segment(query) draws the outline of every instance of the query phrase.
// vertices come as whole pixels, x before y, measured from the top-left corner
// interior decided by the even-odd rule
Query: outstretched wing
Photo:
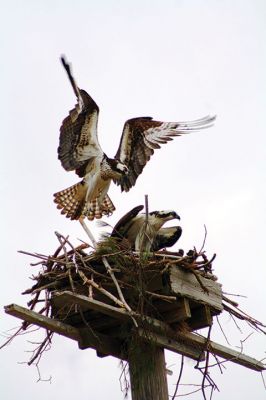
[[[197,120],[185,122],[165,122],[155,121],[150,117],[143,117],[131,119],[125,122],[118,150],[116,154],[115,158],[126,164],[129,170],[128,174],[115,181],[119,185],[121,186],[122,191],[129,191],[131,187],[135,185],[136,180],[149,160],[155,149],[162,147],[160,145],[172,140],[173,137],[210,127],[213,123],[216,117],[207,116]]]
[[[133,218],[135,218],[144,207],[143,205],[140,205],[135,207],[123,216],[117,223],[113,229],[112,234],[111,232],[111,237],[116,238],[123,238],[124,236],[128,231],[130,227],[133,222]]]
[[[60,57],[72,86],[78,102],[75,106],[75,108],[70,111],[68,116],[63,121],[60,130],[60,135],[58,151],[58,157],[61,162],[63,167],[68,171],[73,170],[80,176],[84,176],[85,172],[85,168],[87,164],[92,157],[97,157],[103,153],[98,141],[97,132],[97,126],[99,110],[98,106],[86,91],[79,89],[72,75],[69,64],[66,61],[64,57]]]

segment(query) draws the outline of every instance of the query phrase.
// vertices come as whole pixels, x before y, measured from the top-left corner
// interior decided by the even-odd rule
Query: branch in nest
[[[130,307],[127,303],[124,297],[120,287],[112,270],[112,269],[109,264],[107,258],[103,256],[102,259],[103,263],[106,268],[107,271],[111,277],[115,285],[120,299],[123,305],[122,307],[126,308],[128,312],[129,310],[130,314],[132,311]],[[81,224],[85,231],[88,235],[92,241],[92,242],[95,248],[97,244],[92,234],[86,225],[83,219],[82,218],[79,220]],[[136,327],[138,326],[136,320],[132,317],[133,322]]]
[[[232,316],[234,316],[239,319],[245,321],[249,324],[254,328],[262,333],[266,335],[266,330],[262,329],[265,328],[266,328],[266,325],[265,325],[259,321],[250,316],[238,308],[239,309],[235,310],[230,307],[226,304],[223,303],[223,306],[226,311]]]
[[[125,308],[124,305],[125,304],[116,297],[105,289],[97,284],[94,280],[88,279],[85,274],[81,271],[78,271],[78,272],[84,283],[88,285],[88,286],[92,286],[103,294],[109,298],[116,304],[120,306],[121,308]]]

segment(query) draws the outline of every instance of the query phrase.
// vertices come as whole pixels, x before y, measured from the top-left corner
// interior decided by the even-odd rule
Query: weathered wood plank
[[[258,371],[262,371],[266,369],[266,366],[261,362],[253,358],[242,353],[229,348],[212,341],[209,341],[209,347],[213,353],[220,357],[253,370]],[[184,334],[178,334],[178,337],[186,342],[196,346],[200,346],[203,350],[206,345],[206,338],[202,336],[191,333],[186,333]]]
[[[200,346],[191,345],[183,341],[179,341],[161,334],[155,333],[156,332],[148,333],[140,327],[138,330],[138,335],[144,339],[142,340],[147,340],[161,347],[166,349],[183,355],[198,361],[198,360],[202,361],[205,359],[205,355]]]
[[[182,270],[183,269],[174,266],[169,269],[169,275],[171,291],[175,294],[179,296],[188,298],[196,302],[205,304],[214,307],[216,310],[221,311],[223,310],[222,301],[222,292],[221,285],[213,280],[207,279],[201,276],[200,277],[201,282],[208,291],[208,293],[203,290],[195,276],[191,272]]]
[[[127,359],[126,355],[121,352],[122,347],[122,343],[119,339],[110,337],[106,335],[98,333],[98,332],[88,328],[79,329],[79,333],[80,337],[79,342],[79,348],[83,350],[88,348],[92,348],[96,350],[100,354],[106,356],[110,355],[120,359],[126,360]]]
[[[92,348],[106,355],[111,355],[121,359],[125,359],[121,353],[121,345],[120,341],[101,334],[88,328],[77,329],[69,325],[51,318],[42,315],[34,311],[29,310],[16,304],[5,306],[5,312],[11,315],[35,325],[52,331],[56,333],[77,341],[80,349]]]
[[[204,328],[212,325],[213,320],[211,314],[210,307],[205,305],[203,305],[193,310],[191,320],[190,318],[187,322],[191,330],[195,330]]]
[[[73,292],[68,291],[56,292],[53,295],[53,301],[56,306],[57,301],[59,305],[62,304],[78,304],[83,310],[90,309],[97,311],[106,315],[123,320],[128,320],[130,317],[129,313],[124,309],[109,305],[94,299],[90,298],[87,296],[74,294]]]
[[[4,307],[6,313],[28,322],[52,331],[69,338],[75,340],[79,340],[79,333],[77,329],[71,326],[59,321],[42,315],[34,311],[29,310],[21,306],[15,304],[11,304]]]
[[[145,321],[147,325],[153,331],[163,333],[168,338],[174,339],[178,341],[181,340],[194,346],[199,346],[200,350],[205,350],[206,338],[189,332],[185,334],[177,333],[173,332],[169,325],[163,322],[146,316]],[[211,341],[212,350],[217,355],[238,364],[257,371],[261,371],[265,369],[264,364],[253,358]],[[67,294],[66,301],[74,302],[79,301],[79,298],[82,297],[81,301],[88,305],[90,304],[101,312],[108,315],[112,314],[114,318],[124,319],[130,321],[131,317],[126,310],[116,308],[118,307],[107,306],[103,303],[94,301],[85,296],[81,296],[74,294],[71,292],[62,292],[62,294]],[[139,315],[136,312],[131,314],[138,320]]]
[[[167,311],[163,313],[163,318],[165,322],[170,323],[176,323],[182,321],[184,321],[190,318],[191,318],[191,312],[189,302],[189,300],[185,298],[180,298],[176,303],[176,307],[171,310]]]
[[[78,329],[64,323],[37,313],[15,304],[12,304],[5,307],[5,312],[16,317],[28,322],[52,331],[59,334],[80,342],[81,348],[90,347],[96,348],[101,353],[106,354],[107,351],[116,356],[119,344],[111,340],[109,343],[110,349],[107,350],[108,342],[102,349],[99,340],[96,347],[96,342],[94,341],[91,347],[89,343],[91,331],[89,335],[85,330],[80,333]],[[180,344],[178,344],[179,349],[175,348],[175,341],[190,345],[203,351],[205,350],[206,342],[206,338],[189,332],[183,333],[174,332],[167,324],[152,318],[148,317],[144,319],[147,324],[145,331],[145,335],[147,339],[147,327],[151,328],[151,336],[155,331],[160,331],[161,338],[158,337],[158,345],[164,341],[166,348],[168,340],[169,350],[171,345],[171,351],[180,352]],[[209,341],[209,346],[212,352],[218,356],[256,371],[262,371],[266,369],[265,365],[258,360],[212,341]],[[117,309],[113,307],[115,311],[111,309],[114,317],[121,319],[121,314],[123,319],[130,321],[132,317],[124,310]],[[100,307],[101,311],[106,310],[106,306],[93,303],[95,307]],[[76,301],[77,297],[84,297],[92,304],[91,300],[84,296],[73,295]],[[106,335],[102,335],[102,340],[106,340]],[[100,340],[101,334],[97,334]],[[134,316],[139,317],[135,312]],[[107,314],[109,315],[110,309]],[[170,341],[172,340],[172,346]]]
[[[90,308],[101,313],[123,321],[132,321],[132,317],[141,322],[154,331],[163,332],[166,334],[174,336],[175,334],[168,324],[154,318],[146,316],[142,317],[139,313],[133,312],[129,313],[127,310],[106,304],[82,295],[79,295],[69,291],[65,291],[63,292],[59,292],[54,294],[53,300],[56,304],[57,298],[60,303],[69,304],[69,305],[76,304],[88,309]]]

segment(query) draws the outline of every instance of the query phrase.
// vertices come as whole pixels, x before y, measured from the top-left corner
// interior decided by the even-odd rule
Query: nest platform
[[[185,256],[183,251],[175,252],[162,251],[148,255],[135,253],[127,249],[115,247],[109,243],[101,244],[96,251],[88,252],[85,244],[74,248],[67,239],[61,236],[59,249],[51,256],[31,254],[40,259],[35,265],[42,264],[42,271],[32,278],[37,282],[22,294],[31,294],[33,298],[28,302],[29,309],[13,304],[5,307],[6,312],[24,320],[24,330],[32,323],[42,327],[51,333],[55,332],[77,341],[80,349],[93,348],[101,358],[110,355],[128,361],[130,343],[133,336],[165,349],[173,351],[199,361],[204,360],[207,347],[216,355],[258,371],[264,370],[264,365],[255,359],[216,343],[198,333],[199,329],[211,327],[213,323],[213,317],[219,315],[224,309],[232,311],[238,306],[231,301],[232,310],[223,295],[221,285],[212,271],[212,263],[215,256],[209,261],[204,252],[197,252],[191,249]],[[37,310],[40,305],[44,306]]]

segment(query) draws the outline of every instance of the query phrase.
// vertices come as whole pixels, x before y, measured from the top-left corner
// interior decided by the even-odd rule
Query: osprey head
[[[121,162],[117,160],[114,161],[116,161],[114,165],[114,168],[116,172],[122,174],[120,175],[128,174],[129,170],[127,166]]]
[[[118,160],[116,159],[112,159],[107,157],[104,159],[106,159],[108,166],[108,170],[110,167],[109,174],[112,179],[118,179],[122,177],[120,176],[126,175],[128,174],[128,170],[129,171],[127,166]]]
[[[163,211],[153,211],[149,213],[151,217],[152,216],[156,218],[156,219],[160,219],[165,222],[174,219],[179,219],[180,221],[180,216],[173,210],[167,210]]]
[[[167,221],[169,221],[173,219],[180,219],[179,215],[174,211],[172,210],[167,210],[163,211],[153,211],[149,213],[149,220],[152,226],[156,229],[160,229],[160,227],[164,225]]]

